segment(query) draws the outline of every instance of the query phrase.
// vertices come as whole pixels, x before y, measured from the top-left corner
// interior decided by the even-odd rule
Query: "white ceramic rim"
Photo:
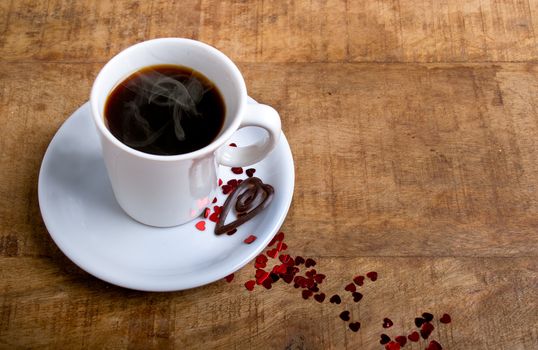
[[[124,151],[138,157],[151,160],[167,162],[198,158],[215,151],[226,142],[239,127],[241,122],[241,114],[246,104],[247,98],[246,84],[237,66],[224,53],[209,45],[195,40],[183,38],[159,38],[138,43],[127,48],[120,52],[105,64],[98,74],[93,84],[90,96],[90,101],[92,116],[98,128],[99,132],[103,135],[113,144]],[[222,62],[223,66],[228,68],[235,82],[239,88],[238,95],[239,102],[237,115],[233,116],[226,114],[226,118],[234,117],[227,129],[222,132],[212,143],[198,150],[188,153],[177,155],[155,155],[142,152],[129,147],[117,139],[109,130],[105,125],[104,119],[99,110],[97,102],[98,100],[97,96],[101,93],[100,88],[101,82],[108,69],[114,64],[118,63],[132,52],[149,43],[154,43],[156,42],[172,45],[191,45],[202,49]],[[107,90],[107,96],[111,92]],[[128,78],[127,74],[123,79]]]

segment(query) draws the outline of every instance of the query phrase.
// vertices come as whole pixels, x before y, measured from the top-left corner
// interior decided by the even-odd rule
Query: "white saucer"
[[[44,221],[51,236],[60,249],[77,265],[92,275],[118,286],[145,291],[173,291],[196,287],[221,279],[245,265],[264,249],[283,223],[291,202],[294,186],[294,166],[290,148],[283,133],[277,147],[267,158],[251,167],[256,169],[255,175],[276,188],[273,202],[262,213],[238,228],[237,234],[217,236],[213,233],[214,224],[207,219],[205,232],[195,229],[196,220],[174,228],[157,228],[146,226],[135,221],[122,211],[114,198],[101,155],[98,137],[91,119],[89,104],[85,103],[62,126],[51,141],[43,160],[39,176],[39,204]],[[245,146],[255,141],[264,131],[251,127],[238,130],[231,141]],[[226,167],[221,167],[219,174],[224,181],[237,177]],[[247,245],[242,241],[251,234],[257,235],[257,240]],[[222,205],[224,198],[222,194],[217,203]],[[252,99],[248,103],[257,103]]]

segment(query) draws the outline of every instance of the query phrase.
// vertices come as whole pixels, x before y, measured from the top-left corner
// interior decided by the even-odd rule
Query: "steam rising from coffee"
[[[105,104],[105,116],[107,127],[115,137],[126,145],[142,152],[159,155],[174,155],[192,152],[208,145],[217,137],[223,127],[226,110],[223,98],[217,86],[201,73],[187,67],[171,65],[157,65],[142,68],[125,79],[111,91]]]
[[[123,119],[126,125],[137,125],[136,136],[126,132],[123,141],[131,147],[145,147],[155,142],[168,128],[173,127],[174,133],[178,141],[184,141],[186,136],[182,123],[183,118],[200,118],[201,114],[197,107],[204,95],[210,88],[204,87],[196,77],[186,75],[168,76],[155,71],[150,71],[133,80],[128,81],[123,85],[134,93],[135,99],[125,102],[124,107],[129,117]],[[172,118],[156,130],[151,125],[148,119],[142,116],[142,109],[146,106],[152,104],[170,110]],[[123,130],[131,130],[128,126]]]

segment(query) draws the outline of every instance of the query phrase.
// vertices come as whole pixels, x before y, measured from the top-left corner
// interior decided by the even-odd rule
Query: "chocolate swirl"
[[[252,177],[246,179],[229,195],[224,204],[221,211],[220,218],[215,227],[215,234],[219,235],[231,231],[254,217],[269,205],[272,200],[274,189],[271,185],[265,184],[258,177]],[[237,213],[237,219],[228,224],[224,224],[227,216],[234,205]]]

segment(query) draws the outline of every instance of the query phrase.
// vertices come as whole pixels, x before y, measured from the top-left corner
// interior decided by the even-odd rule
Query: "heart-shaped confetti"
[[[298,266],[304,263],[305,263],[305,259],[303,257],[299,256],[298,255],[295,259],[295,265]]]
[[[385,328],[389,328],[393,326],[393,321],[388,318],[384,318],[383,321],[382,327]]]
[[[368,272],[366,275],[371,281],[375,281],[377,280],[378,276],[377,272],[373,271],[372,272]]]
[[[433,340],[431,340],[426,350],[441,350],[443,349],[441,345],[437,341]]]
[[[320,303],[322,303],[325,299],[326,295],[324,293],[321,293],[314,295],[314,299]]]
[[[380,337],[380,341],[379,341],[381,345],[384,345],[390,342],[391,340],[391,339],[388,335],[384,334],[381,334]]]
[[[434,329],[434,327],[431,323],[427,322],[423,324],[420,330],[421,337],[424,339],[427,339],[430,335]]]
[[[332,296],[329,301],[331,301],[329,302],[335,304],[339,304],[341,303],[341,299],[340,296],[335,294],[335,295]]]
[[[344,289],[347,291],[351,292],[355,292],[356,291],[356,287],[354,283],[349,283],[351,284],[346,285]]]
[[[216,223],[219,221],[219,214],[218,214],[214,212],[215,213],[213,213],[209,216],[209,220]]]
[[[421,327],[422,325],[425,321],[423,318],[418,317],[416,318],[415,318],[414,322],[416,326],[417,327]]]
[[[359,302],[363,297],[363,295],[359,292],[353,292],[352,294],[354,302]]]
[[[344,311],[339,315],[342,320],[345,321],[349,321],[350,319],[350,312],[348,311]]]
[[[256,171],[256,169],[252,168],[250,168],[245,171],[247,176],[250,177],[252,177]]]
[[[326,279],[326,275],[322,274],[316,274],[313,278],[316,283],[322,283],[324,279],[325,277]]]
[[[305,300],[309,298],[309,297],[313,295],[313,292],[309,290],[303,290],[302,292],[302,296]]]
[[[257,284],[263,284],[263,283],[269,276],[269,272],[263,271],[264,270],[259,270],[257,271],[262,271],[261,275],[256,277],[257,278],[256,280]]]
[[[385,345],[385,349],[388,350],[400,350],[400,348],[401,348],[399,343],[394,341],[390,341],[389,343]]]
[[[353,322],[355,323],[350,323],[349,325],[349,329],[354,332],[358,332],[360,328],[360,322]]]
[[[234,275],[233,273],[225,277],[225,280],[229,283],[234,279]]]
[[[445,313],[446,314],[443,314],[441,318],[439,320],[441,323],[446,324],[450,323],[451,321],[451,317],[450,315]]]
[[[312,269],[308,271],[305,273],[305,277],[306,276],[310,278],[313,278],[316,274],[317,271],[314,269]]]
[[[244,243],[249,244],[253,243],[255,241],[257,237],[253,235],[249,235],[246,239],[245,237]]]
[[[267,256],[268,256],[274,259],[275,258],[276,258],[278,254],[278,250],[275,249],[271,249],[266,252]]]
[[[241,167],[232,167],[231,170],[234,174],[242,174],[243,172],[243,168]]]
[[[408,339],[412,342],[418,342],[420,338],[419,332],[415,331],[413,332],[412,333],[408,335]]]
[[[195,226],[198,230],[203,231],[204,231],[206,227],[205,224],[206,224],[205,221],[200,221],[196,223]]]
[[[364,281],[365,277],[361,275],[359,275],[353,278],[354,283],[358,285],[358,286],[362,286],[364,283]]]
[[[395,341],[399,343],[401,347],[404,347],[405,346],[407,342],[407,338],[404,336],[400,335],[395,338]]]
[[[308,258],[307,258],[305,262],[305,267],[308,268],[312,267],[316,265],[316,261],[312,260],[314,259]]]
[[[423,319],[428,322],[431,322],[433,320],[434,316],[430,313],[425,312],[425,313],[422,314]]]
[[[253,290],[256,283],[256,281],[252,280],[248,280],[250,281],[245,282],[245,286],[247,290],[251,291]]]

